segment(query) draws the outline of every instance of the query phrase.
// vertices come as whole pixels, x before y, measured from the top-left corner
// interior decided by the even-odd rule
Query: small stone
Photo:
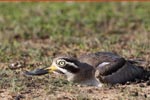
[[[144,94],[144,97],[147,98],[147,94]]]
[[[141,83],[141,84],[138,85],[141,87],[145,87],[145,85]]]
[[[21,95],[17,95],[15,98],[15,100],[20,100],[25,97]]]
[[[13,70],[13,69],[17,69],[25,67],[25,62],[23,61],[15,61],[17,62],[12,62],[14,63],[9,64],[9,68]]]
[[[138,92],[133,92],[132,91],[131,96],[138,96]]]
[[[88,93],[93,93],[93,91],[94,90],[90,89],[89,88]]]
[[[132,83],[130,82],[126,82],[126,85],[130,85]]]
[[[63,99],[72,100],[71,97],[65,96],[63,96]]]

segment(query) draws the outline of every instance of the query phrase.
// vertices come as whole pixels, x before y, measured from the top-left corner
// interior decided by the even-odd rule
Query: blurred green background
[[[43,38],[48,36],[49,37],[53,35],[54,36],[60,34],[62,34],[66,36],[71,35],[81,35],[105,33],[110,32],[108,31],[113,30],[120,31],[114,33],[119,33],[124,30],[125,31],[129,31],[124,29],[131,28],[134,30],[139,27],[140,28],[139,24],[144,26],[145,29],[149,31],[150,15],[150,3],[138,2],[133,2],[127,3],[129,2],[115,3],[77,3],[72,2],[64,3],[53,3],[47,2],[49,3],[0,3],[0,27],[2,36],[4,35],[6,38],[6,34],[12,35],[16,35],[19,34],[21,38],[27,39],[36,38]],[[124,32],[122,33],[126,33],[128,32]]]
[[[48,2],[42,3],[27,3],[23,2],[21,3],[17,3],[0,3],[0,61],[6,62],[13,58],[20,59],[24,55],[30,55],[31,58],[38,58],[38,56],[40,61],[42,56],[53,56],[52,53],[46,55],[47,52],[51,52],[70,53],[76,55],[76,52],[72,51],[76,49],[80,52],[81,49],[83,52],[100,51],[112,51],[120,53],[126,56],[126,54],[132,54],[135,56],[139,56],[140,52],[144,49],[148,50],[150,46],[149,45],[150,19],[150,3],[146,2],[128,2],[104,3],[106,2],[98,3],[77,3],[73,2],[55,3]],[[135,51],[131,52],[127,50],[134,49]],[[29,41],[31,45],[27,45]]]

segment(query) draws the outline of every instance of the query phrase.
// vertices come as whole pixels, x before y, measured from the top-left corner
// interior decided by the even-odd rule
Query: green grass
[[[88,91],[91,90],[84,87],[84,92],[71,83],[68,83],[64,80],[58,80],[61,78],[54,78],[46,79],[50,76],[32,77],[25,77],[22,73],[26,70],[34,69],[39,67],[48,66],[50,65],[52,60],[56,55],[63,54],[70,54],[74,56],[78,56],[81,54],[89,52],[106,51],[115,52],[127,58],[143,59],[147,62],[147,66],[144,67],[149,67],[150,57],[150,2],[134,2],[126,3],[128,2],[116,3],[77,3],[71,2],[65,3],[52,3],[48,2],[44,3],[41,2],[37,3],[28,3],[23,2],[21,3],[0,3],[0,71],[0,88],[5,91],[6,96],[4,96],[9,98],[9,95],[15,95],[15,96],[19,94],[23,95],[25,100],[46,98],[48,95],[48,98],[58,98],[63,99],[68,97],[64,96],[68,96],[71,98],[83,99],[94,98],[90,96],[93,93],[88,93]],[[13,63],[18,62],[25,62],[25,67],[12,70],[7,66]],[[63,96],[61,98],[57,95],[56,97],[52,94],[59,94]],[[95,90],[93,92],[98,94],[97,91],[101,91],[101,89]],[[128,94],[124,94],[124,98],[128,98]],[[141,98],[143,100],[144,96],[142,95],[136,98]],[[118,94],[121,91],[115,90]],[[123,98],[119,94],[118,98]],[[138,90],[142,93],[143,93],[143,90]],[[69,94],[64,94],[64,91],[68,93]],[[130,92],[127,88],[127,92]],[[37,91],[39,88],[39,92]],[[1,100],[1,94],[0,97]]]
[[[2,3],[0,4],[0,8],[1,16],[0,14],[2,24],[1,24],[0,28],[4,35],[5,34],[18,34],[23,38],[27,39],[36,38],[41,38],[45,36],[58,35],[62,34],[66,36],[75,35],[86,35],[92,33],[102,33],[107,31],[109,27],[120,29],[130,27],[137,27],[134,24],[142,23],[146,28],[149,28],[150,19],[149,21],[150,13],[149,15],[150,10],[149,3],[140,3],[142,4],[136,3]],[[102,25],[107,24],[104,26]],[[110,25],[113,24],[114,26]]]

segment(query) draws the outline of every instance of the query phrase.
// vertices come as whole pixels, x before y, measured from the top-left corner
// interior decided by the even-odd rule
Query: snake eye
[[[59,61],[56,63],[60,66],[65,66],[66,64],[66,62],[64,61]]]

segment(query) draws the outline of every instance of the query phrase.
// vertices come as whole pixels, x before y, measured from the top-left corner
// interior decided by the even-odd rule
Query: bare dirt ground
[[[24,58],[10,60],[9,63],[1,63],[1,83],[0,98],[4,100],[11,100],[20,98],[20,100],[49,100],[53,99],[60,100],[66,99],[67,100],[122,100],[120,99],[127,100],[149,100],[150,98],[150,86],[149,88],[150,83],[149,81],[145,81],[138,83],[128,83],[125,85],[117,85],[113,86],[105,85],[101,88],[92,87],[80,86],[80,85],[67,82],[65,78],[60,75],[54,75],[56,74],[41,76],[37,76],[39,77],[34,76],[32,77],[26,76],[22,73],[26,70],[30,70],[50,65],[51,61],[52,57],[50,59],[45,61],[45,60],[48,56],[53,57],[56,55],[69,53],[75,56],[77,56],[84,53],[97,51],[97,48],[96,49],[95,51],[88,51],[88,47],[83,50],[78,47],[71,44],[69,45],[58,46],[58,52],[57,50],[53,51],[49,50],[43,50],[45,54],[43,55],[45,56],[44,61],[35,61],[31,60],[34,59],[29,57],[26,55],[22,57]],[[141,51],[142,53],[140,57],[134,57],[134,54],[136,50],[134,49],[129,48],[126,52],[130,52],[130,54],[126,53],[125,52],[121,50],[117,43],[113,46],[115,51],[121,52],[121,54],[125,57],[129,59],[131,58],[136,59],[140,59],[144,60],[144,62],[143,67],[147,69],[149,68],[149,60],[150,56],[149,53],[149,49],[148,51],[147,49],[145,53],[142,49]],[[53,44],[53,41],[52,41],[48,39],[46,40],[38,40],[32,41],[34,40],[25,41],[26,45],[21,45],[21,49],[25,49],[27,45],[31,47],[38,48],[49,48],[49,44]],[[128,39],[128,42],[133,40],[135,38],[136,34],[133,35],[129,37],[128,36],[130,34],[126,35],[122,35],[122,37],[128,37]],[[121,48],[126,48],[126,45],[123,45]],[[92,39],[95,37],[91,38],[91,37],[87,40]],[[13,64],[16,66],[9,66]],[[98,51],[100,51],[103,49],[99,49]],[[55,53],[59,53],[60,54],[55,54]],[[123,42],[127,43],[126,41]],[[139,38],[141,38],[140,35]]]

